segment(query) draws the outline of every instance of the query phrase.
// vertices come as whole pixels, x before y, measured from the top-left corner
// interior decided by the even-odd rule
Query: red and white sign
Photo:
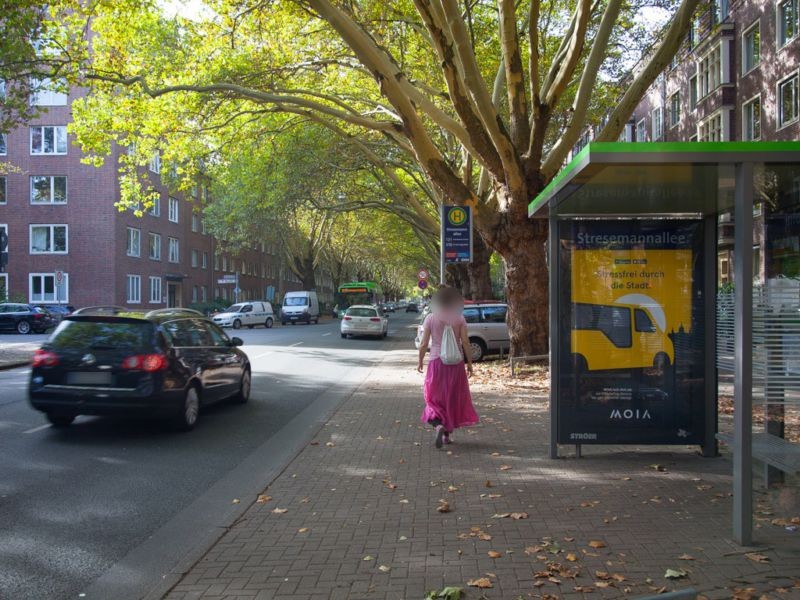
[[[429,274],[428,270],[424,269],[422,269],[418,272],[418,276],[420,280],[424,280],[428,278]]]

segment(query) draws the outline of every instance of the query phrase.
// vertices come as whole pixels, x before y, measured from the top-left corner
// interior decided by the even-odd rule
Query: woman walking
[[[419,349],[418,371],[422,373],[424,357],[430,341],[430,357],[424,383],[425,408],[421,418],[422,422],[429,423],[435,427],[435,446],[440,449],[443,443],[450,444],[450,436],[455,428],[473,425],[479,420],[473,406],[467,377],[473,374],[472,360],[466,322],[462,314],[463,298],[455,288],[444,287],[437,291],[433,300],[433,309],[423,322],[423,335]],[[451,364],[445,364],[441,356],[443,338],[449,337],[448,325],[452,330],[455,343],[461,352],[461,359],[456,361],[448,360]],[[466,371],[464,358],[466,356]]]

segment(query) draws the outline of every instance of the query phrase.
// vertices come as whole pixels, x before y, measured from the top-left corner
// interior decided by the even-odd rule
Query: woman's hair
[[[448,308],[453,308],[463,303],[463,297],[459,290],[453,287],[442,287],[435,292],[433,300],[439,307],[447,309]]]

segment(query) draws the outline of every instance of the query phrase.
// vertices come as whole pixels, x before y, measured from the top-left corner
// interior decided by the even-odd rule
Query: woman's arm
[[[468,374],[471,376],[473,373],[473,369],[471,347],[469,339],[469,336],[466,324],[461,327],[461,343],[467,367]]]
[[[417,372],[423,372],[423,363],[425,355],[427,352],[431,334],[429,329],[425,329],[422,338],[420,342],[419,350]]]

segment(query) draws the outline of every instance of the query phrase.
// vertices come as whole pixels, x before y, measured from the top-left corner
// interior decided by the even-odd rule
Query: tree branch
[[[559,61],[558,68],[550,86],[542,90],[544,97],[544,102],[549,108],[554,108],[567,86],[574,73],[582,52],[591,11],[591,0],[578,0],[575,15],[575,25],[564,53],[563,59]]]
[[[500,41],[504,66],[510,117],[511,141],[519,150],[526,147],[529,135],[528,105],[517,28],[514,0],[498,0]]]

